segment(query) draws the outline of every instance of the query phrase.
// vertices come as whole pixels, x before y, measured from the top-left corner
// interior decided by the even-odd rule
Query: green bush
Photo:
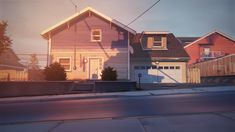
[[[106,69],[105,67],[103,71],[102,69],[102,72],[101,76],[102,80],[108,81],[112,81],[117,80],[117,75],[118,77],[117,72],[114,68],[110,67],[106,67]]]
[[[52,64],[48,67],[45,67],[44,71],[43,72],[45,76],[45,80],[50,81],[62,81],[66,80],[67,76],[67,75],[64,68],[57,62],[56,62]]]

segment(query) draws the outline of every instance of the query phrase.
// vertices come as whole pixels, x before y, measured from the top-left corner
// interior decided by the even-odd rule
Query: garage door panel
[[[161,69],[135,69],[134,73],[135,79],[135,81],[138,81],[138,74],[140,73],[142,74],[141,81],[143,83],[180,83],[182,80],[182,72],[180,68],[178,66],[177,70],[174,66],[174,70],[173,67],[168,67],[167,69],[163,69],[166,67],[162,67]]]

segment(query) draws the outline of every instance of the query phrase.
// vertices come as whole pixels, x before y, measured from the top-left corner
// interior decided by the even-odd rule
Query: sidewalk
[[[18,97],[4,98],[0,98],[0,103],[14,103],[23,102],[42,101],[52,101],[61,100],[80,99],[98,98],[102,98],[121,97],[126,97],[145,96],[158,96],[162,95],[179,94],[186,94],[197,93],[216,92],[235,91],[235,86],[219,86],[217,87],[200,87],[192,88],[178,89],[174,89],[156,90],[136,91],[127,92],[123,92],[103,93],[96,93],[80,94],[76,94],[58,95],[44,96],[24,97]]]
[[[30,131],[37,132],[234,132],[235,128],[235,112],[228,112],[224,113],[209,113],[199,114],[175,115],[163,116],[141,117],[135,117],[116,119],[100,119],[78,120],[44,122],[24,123],[18,124],[0,125],[1,132],[15,132],[17,129],[17,132],[32,132]]]

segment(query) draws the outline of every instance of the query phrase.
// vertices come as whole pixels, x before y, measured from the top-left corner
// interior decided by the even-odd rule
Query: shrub
[[[103,71],[102,69],[102,75],[101,76],[102,80],[111,81],[117,80],[117,75],[118,77],[117,72],[114,68],[110,67],[106,67],[106,69],[105,67]]]
[[[45,76],[45,80],[50,81],[61,81],[66,80],[67,76],[64,68],[57,62],[56,62],[52,64],[48,67],[45,67],[44,71],[43,72]]]

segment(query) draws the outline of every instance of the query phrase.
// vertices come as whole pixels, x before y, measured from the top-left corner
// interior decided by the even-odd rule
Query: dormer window
[[[153,37],[154,41],[153,42],[153,47],[162,47],[162,36],[158,35],[157,35]]]
[[[102,38],[102,30],[100,29],[92,29],[91,32],[91,41],[94,42],[101,42]]]

